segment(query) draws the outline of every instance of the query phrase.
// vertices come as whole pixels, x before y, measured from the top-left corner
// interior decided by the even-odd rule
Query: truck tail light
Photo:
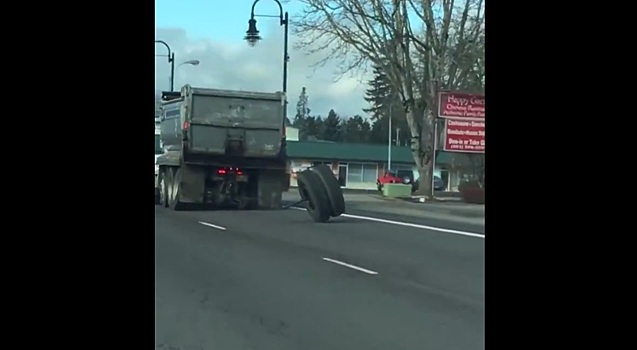
[[[220,175],[225,175],[229,173],[233,173],[237,175],[243,175],[243,171],[241,169],[232,167],[227,167],[229,168],[222,168],[217,170],[217,174]]]

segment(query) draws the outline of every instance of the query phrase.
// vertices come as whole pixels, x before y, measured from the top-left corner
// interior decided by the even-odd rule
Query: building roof
[[[328,160],[347,161],[376,162],[383,163],[387,161],[388,149],[386,145],[372,144],[342,143],[321,141],[287,141],[287,155],[291,158],[313,160]],[[392,146],[392,163],[415,164],[410,148],[406,147]],[[436,160],[436,164],[451,164],[454,157],[456,163],[460,162],[465,163],[466,154],[445,152],[440,151]]]
[[[288,157],[293,158],[321,159],[330,160],[356,161],[383,162],[387,161],[388,150],[387,145],[327,142],[315,141],[287,141],[287,151]],[[414,163],[410,149],[407,147],[392,146],[392,162],[401,163]]]

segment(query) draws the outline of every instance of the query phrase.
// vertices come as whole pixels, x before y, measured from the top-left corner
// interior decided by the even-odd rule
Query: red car
[[[380,192],[384,184],[389,183],[397,183],[412,184],[413,176],[413,172],[409,170],[387,170],[381,177],[377,179],[377,187]]]

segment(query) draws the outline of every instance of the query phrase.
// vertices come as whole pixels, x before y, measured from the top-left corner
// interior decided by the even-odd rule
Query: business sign
[[[485,119],[485,95],[464,93],[460,92],[439,92],[438,117],[443,118],[481,119]]]
[[[475,153],[484,153],[485,149],[485,122],[480,120],[447,119],[446,121],[444,146],[444,151],[454,152]]]

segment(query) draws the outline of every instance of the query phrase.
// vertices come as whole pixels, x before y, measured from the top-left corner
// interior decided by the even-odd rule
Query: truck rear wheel
[[[326,190],[326,193],[331,205],[332,211],[331,216],[336,217],[344,213],[345,211],[345,203],[342,190],[338,181],[332,171],[328,166],[324,164],[319,165],[314,167],[311,170],[317,174],[321,180]]]
[[[162,207],[168,207],[167,196],[167,184],[165,178],[166,180],[166,172],[165,168],[161,167],[159,171],[158,176],[158,187],[159,193],[158,204]]]
[[[318,174],[310,170],[306,170],[298,174],[297,180],[300,194],[303,199],[307,200],[306,209],[315,222],[319,222],[323,223],[328,221],[332,213],[332,208],[324,185]]]
[[[169,169],[168,174],[168,178],[166,182],[169,189],[167,192],[168,196],[168,207],[176,211],[182,210],[185,204],[181,200],[180,184],[181,182],[181,168],[174,167]]]

